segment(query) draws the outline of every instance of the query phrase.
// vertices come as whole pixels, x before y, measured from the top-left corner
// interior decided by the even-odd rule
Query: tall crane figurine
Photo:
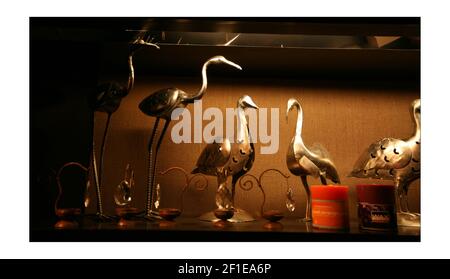
[[[223,63],[238,69],[243,70],[240,66],[222,56],[214,56],[206,61],[203,65],[201,73],[202,75],[202,85],[199,91],[195,94],[189,94],[177,88],[166,88],[153,93],[144,99],[139,105],[140,110],[145,114],[156,118],[150,138],[148,148],[148,170],[147,193],[147,197],[145,213],[145,218],[151,220],[158,218],[158,213],[152,211],[153,195],[153,191],[155,183],[155,178],[157,163],[157,155],[165,133],[170,123],[172,114],[173,111],[178,108],[184,108],[191,103],[202,98],[207,89],[207,69],[210,64],[219,64]],[[157,142],[154,155],[153,152],[153,145],[160,119],[166,120],[160,136]]]
[[[363,178],[384,179],[393,180],[396,188],[398,225],[420,226],[420,214],[411,212],[409,208],[407,197],[409,187],[412,182],[420,178],[420,151],[421,131],[420,127],[421,111],[421,104],[420,99],[416,99],[411,104],[411,115],[415,126],[413,135],[409,138],[404,140],[393,138],[385,138],[377,142],[372,144],[367,148],[356,162],[353,170],[349,176]]]
[[[258,107],[249,96],[245,95],[237,101],[238,115],[238,138],[237,143],[231,144],[229,139],[225,138],[220,142],[214,142],[207,145],[202,152],[192,173],[203,173],[203,174],[217,177],[218,184],[218,188],[216,196],[216,204],[219,209],[224,208],[234,208],[235,189],[237,181],[250,170],[255,159],[255,155],[254,146],[250,139],[249,133],[249,129],[245,115],[245,109],[249,108],[258,109]],[[228,221],[233,222],[241,222],[252,221],[255,219],[248,213],[241,209],[234,209],[234,216]],[[200,220],[213,221],[217,220],[213,212],[209,212],[200,216]],[[232,176],[232,187],[231,196],[226,186],[227,176]]]
[[[92,161],[95,187],[97,202],[97,211],[96,215],[99,220],[106,220],[110,219],[106,214],[105,216],[103,209],[102,193],[104,164],[104,155],[106,147],[106,142],[112,114],[118,109],[123,98],[127,96],[131,91],[133,89],[135,76],[134,74],[133,57],[138,50],[142,49],[143,46],[149,46],[159,49],[159,46],[146,41],[140,36],[139,36],[130,43],[128,55],[128,69],[129,73],[127,85],[125,86],[116,82],[109,82],[101,84],[97,87],[96,93],[93,97],[92,103],[94,111],[104,112],[107,113],[107,118],[102,140],[100,152],[100,161],[98,170],[97,168],[97,160],[95,150],[95,141],[93,135],[92,148]]]
[[[297,116],[295,135],[288,148],[286,163],[288,168],[292,174],[300,177],[307,195],[306,212],[305,218],[301,219],[305,222],[309,222],[312,220],[311,203],[311,194],[307,180],[307,176],[320,177],[321,182],[323,185],[327,185],[327,178],[336,183],[341,183],[335,166],[329,157],[328,152],[322,146],[318,145],[308,148],[304,143],[302,137],[303,111],[299,102],[296,99],[290,98],[287,103],[286,120],[288,120],[289,112],[294,108],[296,108],[298,113]]]

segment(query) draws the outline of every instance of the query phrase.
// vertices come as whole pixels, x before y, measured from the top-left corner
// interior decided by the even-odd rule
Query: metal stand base
[[[398,226],[415,227],[420,227],[420,218],[421,220],[420,214],[416,214],[404,212],[399,212],[401,213],[397,213],[397,224]]]
[[[235,208],[235,210],[234,214],[232,218],[227,220],[228,222],[237,223],[255,221],[256,219],[251,215],[249,213],[242,209]],[[212,211],[204,214],[199,217],[200,220],[205,221],[211,222],[215,222],[220,220],[215,216],[214,211]]]

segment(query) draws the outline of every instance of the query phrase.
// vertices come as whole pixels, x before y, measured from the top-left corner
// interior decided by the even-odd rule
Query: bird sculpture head
[[[291,97],[288,101],[287,105],[286,116],[286,121],[288,121],[288,116],[290,111],[295,107],[298,109],[296,110],[300,110],[301,107],[299,103],[296,99],[292,98]]]
[[[238,101],[238,106],[243,109],[248,108],[259,109],[259,108],[254,102],[251,98],[251,97],[247,95],[243,95]]]
[[[420,121],[421,109],[421,103],[420,99],[415,99],[411,104],[413,117],[418,118]]]
[[[130,43],[129,47],[129,51],[130,55],[132,55],[138,50],[144,46],[148,46],[158,48],[156,49],[160,49],[161,48],[157,45],[146,41],[141,37],[138,37]]]
[[[242,70],[242,67],[239,65],[231,61],[230,61],[223,56],[213,56],[215,57],[211,57],[207,62],[207,64],[217,64],[224,63],[236,68],[240,70]]]

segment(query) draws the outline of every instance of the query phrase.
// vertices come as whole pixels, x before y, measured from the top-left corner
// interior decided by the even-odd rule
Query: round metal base
[[[227,220],[228,222],[237,223],[255,221],[255,218],[247,212],[245,210],[236,208],[235,209],[233,217]],[[199,219],[203,221],[214,222],[221,220],[219,219],[215,216],[214,211],[211,211],[200,216]]]
[[[397,224],[398,226],[415,227],[420,227],[420,218],[421,220],[420,214],[409,213],[405,212],[400,212],[398,213],[397,214]]]

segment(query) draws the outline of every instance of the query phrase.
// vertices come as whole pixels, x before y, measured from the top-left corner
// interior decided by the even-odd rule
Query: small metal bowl
[[[214,215],[219,219],[224,221],[229,219],[233,217],[234,213],[234,209],[230,209],[220,208],[222,209],[217,209],[214,211]]]
[[[74,229],[78,228],[79,225],[76,219],[81,213],[81,209],[77,208],[61,208],[56,210],[56,214],[60,219],[54,226],[54,228],[59,229]]]
[[[263,218],[271,222],[277,222],[284,218],[284,216],[282,212],[278,210],[268,210],[263,213]]]
[[[180,216],[181,212],[182,211],[176,208],[162,208],[160,209],[159,210],[159,214],[164,220],[171,221]]]

